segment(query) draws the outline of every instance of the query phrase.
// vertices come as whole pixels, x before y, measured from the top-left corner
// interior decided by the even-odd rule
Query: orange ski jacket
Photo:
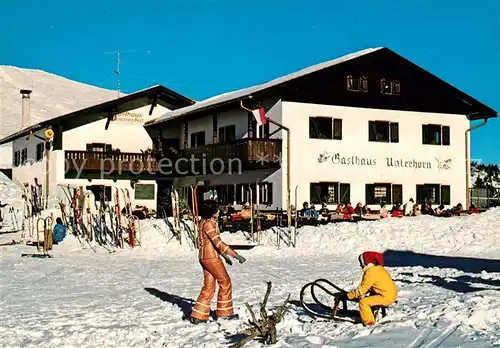
[[[228,254],[234,257],[238,254],[220,239],[220,233],[219,228],[217,222],[212,219],[207,220],[201,220],[199,226],[198,246],[199,250],[199,259],[202,260],[210,259],[219,258],[221,254]]]

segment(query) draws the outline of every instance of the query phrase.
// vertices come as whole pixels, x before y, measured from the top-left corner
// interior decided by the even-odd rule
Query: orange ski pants
[[[232,300],[232,287],[231,280],[220,257],[211,259],[204,259],[200,260],[203,270],[204,279],[202,288],[196,302],[191,314],[191,317],[208,321],[211,307],[211,301],[215,294],[216,281],[219,286],[217,300],[216,317],[224,317],[234,314]]]

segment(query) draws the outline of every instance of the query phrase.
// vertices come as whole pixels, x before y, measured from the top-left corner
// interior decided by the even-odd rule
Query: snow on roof
[[[370,48],[355,52],[335,59],[310,66],[295,72],[259,85],[221,94],[196,103],[190,106],[178,109],[167,113],[157,118],[146,123],[150,125],[159,123],[179,117],[183,115],[190,114],[199,111],[199,110],[241,98],[269,88],[295,79],[347,61],[382,49],[385,47],[378,47],[376,48]]]

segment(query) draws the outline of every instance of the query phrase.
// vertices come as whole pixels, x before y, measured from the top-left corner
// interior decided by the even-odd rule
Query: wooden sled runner
[[[347,300],[334,300],[333,306],[327,305],[322,302],[318,299],[316,291],[319,289],[325,293],[333,297],[340,292],[341,293],[346,293],[346,291],[325,279],[318,279],[303,286],[300,293],[300,302],[306,313],[312,316],[325,319],[355,323],[361,323],[359,312],[358,310],[349,310],[347,307]],[[380,313],[383,319],[387,314],[387,307],[381,306],[372,307],[375,317]],[[312,299],[315,303],[306,303],[305,298],[305,294],[309,288]],[[338,307],[342,304],[341,308]]]

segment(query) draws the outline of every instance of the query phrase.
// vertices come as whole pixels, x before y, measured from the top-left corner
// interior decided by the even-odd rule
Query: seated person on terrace
[[[434,212],[428,201],[427,200],[424,204],[422,209],[421,212],[422,215],[434,215]]]
[[[252,214],[251,208],[249,203],[247,202],[246,201],[245,205],[240,212],[241,217],[246,219],[250,219]]]
[[[463,209],[463,207],[461,203],[458,203],[455,207],[451,209],[452,216],[458,216],[462,214],[463,213],[465,213]]]
[[[315,219],[319,217],[319,213],[315,208],[314,204],[311,203],[310,210],[310,217],[315,218]]]
[[[435,210],[435,215],[439,216],[442,215],[445,210],[445,208],[443,204],[440,204]]]
[[[324,202],[322,203],[322,207],[319,212],[322,216],[329,216],[330,214],[330,212],[328,208],[327,209],[327,204],[328,203]]]
[[[469,208],[468,213],[471,214],[478,214],[480,213],[478,208],[474,207],[476,206],[472,204],[471,205]]]
[[[352,207],[351,202],[348,202],[345,207],[344,210],[344,219],[351,219],[352,215],[355,215],[356,213],[354,208]]]
[[[417,216],[421,215],[421,212],[418,204],[414,204],[412,209],[411,216]]]
[[[401,204],[397,203],[399,204],[394,205],[392,210],[391,212],[391,216],[394,217],[403,217],[404,215],[404,214],[401,208]]]
[[[389,212],[387,207],[386,202],[382,202],[381,205],[380,212],[380,216],[383,218],[387,217]]]
[[[311,213],[308,202],[304,202],[303,204],[303,208],[300,211],[300,213],[301,217],[305,218],[309,218]]]
[[[364,215],[363,214],[363,206],[361,202],[357,202],[359,203],[357,204],[355,209],[354,209],[356,214],[360,216]]]
[[[369,205],[364,205],[362,209],[363,216],[364,215],[371,214],[371,209],[367,206]]]

